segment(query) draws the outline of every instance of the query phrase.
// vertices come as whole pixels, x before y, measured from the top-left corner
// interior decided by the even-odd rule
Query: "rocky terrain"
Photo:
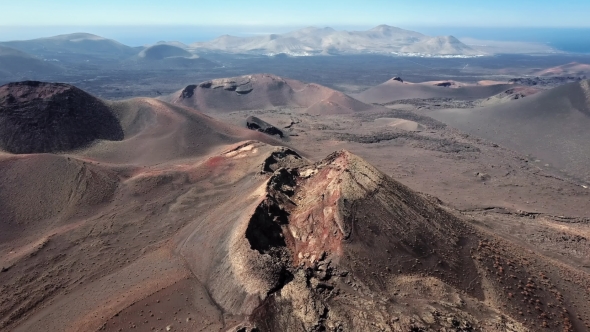
[[[277,135],[283,139],[284,135],[282,131],[276,127],[254,116],[249,116],[246,120],[246,125],[249,129],[259,131],[265,133],[269,135]]]
[[[415,193],[384,175],[358,157],[342,150],[333,154],[311,167],[280,170],[270,178],[266,199],[258,206],[246,232],[251,248],[269,256],[273,266],[267,288],[272,292],[255,314],[255,325],[267,330],[367,330],[400,331],[449,329],[454,330],[521,330],[543,328],[558,330],[573,329],[572,317],[565,313],[561,298],[544,269],[546,263],[519,253],[518,249],[482,230],[465,223],[439,206],[436,200]],[[588,288],[586,283],[574,283],[563,288]],[[323,198],[318,200],[316,195],[321,193]],[[501,313],[493,308],[504,308]]]
[[[530,86],[549,87],[549,88],[554,87],[565,84],[575,82],[579,82],[585,78],[578,76],[557,76],[555,77],[538,77],[514,78],[509,80],[510,83],[526,86]]]
[[[169,96],[112,101],[100,100],[69,85],[32,82],[14,83],[0,88],[0,112],[11,126],[0,126],[0,137],[16,137],[12,128],[39,128],[34,140],[7,140],[16,147],[37,147],[36,142],[50,142],[59,149],[34,153],[2,147],[0,159],[0,272],[0,329],[12,331],[414,331],[587,331],[590,327],[590,286],[588,188],[572,173],[538,163],[524,153],[503,147],[507,142],[488,140],[452,128],[436,107],[419,109],[413,103],[367,104],[324,86],[263,74],[209,80],[190,85]],[[449,91],[451,100],[475,104],[494,97],[494,107],[521,109],[518,105],[550,105],[545,99],[568,101],[582,113],[584,85],[568,86],[533,94],[529,87],[468,85],[449,80],[410,85],[398,79],[390,85],[416,89],[415,98],[428,106],[438,103],[431,91]],[[120,131],[115,140],[92,136],[78,146],[59,143],[85,121],[74,120],[82,114],[95,122],[97,114],[109,114]]]

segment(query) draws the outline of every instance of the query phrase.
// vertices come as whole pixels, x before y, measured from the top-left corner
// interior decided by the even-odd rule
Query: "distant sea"
[[[414,28],[407,28],[429,35],[452,35],[458,38],[469,37],[484,40],[509,41],[534,42],[543,43],[559,50],[575,53],[590,53],[590,28],[491,28],[472,28],[432,27],[416,27]]]
[[[130,46],[141,46],[155,43],[159,41],[178,41],[188,44],[200,41],[208,41],[225,34],[237,36],[250,36],[274,33],[283,33],[303,27],[287,26],[85,26],[0,26],[0,41],[31,39],[75,32],[87,32],[113,39]],[[430,35],[452,35],[458,38],[467,37],[486,40],[535,42],[544,43],[563,51],[577,53],[590,53],[590,28],[488,28],[444,27],[401,27]],[[358,30],[368,30],[370,26],[334,26],[335,29]]]

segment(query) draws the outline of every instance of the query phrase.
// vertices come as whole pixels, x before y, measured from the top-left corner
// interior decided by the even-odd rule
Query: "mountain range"
[[[340,31],[329,27],[321,28],[310,27],[283,34],[273,34],[248,37],[238,37],[225,35],[208,42],[191,43],[190,48],[195,51],[213,51],[237,53],[267,54],[271,55],[283,53],[291,55],[319,55],[373,53],[381,54],[402,53],[418,53],[428,55],[464,55],[469,56],[485,54],[464,44],[454,37],[448,36],[430,37],[417,32],[386,25],[381,25],[366,31]]]
[[[111,39],[87,33],[75,33],[35,39],[0,42],[0,46],[8,47],[47,60],[70,61],[72,56],[84,56],[99,59],[128,59],[138,56],[143,59],[156,57],[158,61],[170,57],[179,58],[195,59],[195,55],[206,53],[225,53],[230,54],[273,55],[284,54],[295,56],[366,54],[391,54],[404,56],[449,57],[469,57],[498,54],[527,53],[550,53],[556,51],[547,46],[532,48],[531,43],[505,42],[495,42],[493,49],[489,47],[490,40],[484,44],[470,40],[467,44],[453,36],[429,36],[418,32],[385,25],[380,25],[365,31],[352,31],[338,30],[328,27],[323,28],[309,27],[282,34],[268,34],[243,37],[224,35],[210,41],[193,43],[188,45],[175,41],[163,41],[139,47],[132,47]]]

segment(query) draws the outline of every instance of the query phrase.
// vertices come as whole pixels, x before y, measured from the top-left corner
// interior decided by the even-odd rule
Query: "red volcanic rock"
[[[83,147],[98,139],[111,140],[122,140],[124,135],[118,120],[113,114],[107,105],[98,99],[75,87],[66,84],[27,81],[23,82],[11,83],[0,87],[0,148],[12,153],[20,154],[25,153],[39,153],[65,151]]]
[[[267,183],[266,194],[251,216],[245,234],[248,250],[229,251],[244,286],[262,293],[263,303],[251,314],[249,323],[255,325],[262,331],[328,330],[329,326],[340,326],[343,331],[369,331],[374,326],[384,326],[386,331],[437,330],[448,327],[454,330],[469,330],[485,321],[494,321],[499,315],[485,305],[490,293],[501,294],[496,303],[507,317],[518,317],[523,308],[535,308],[520,318],[509,318],[512,325],[540,326],[548,319],[558,318],[561,310],[544,304],[554,299],[550,284],[540,288],[536,279],[540,266],[535,264],[524,266],[520,261],[521,249],[491,238],[445,208],[435,199],[415,192],[385,175],[360,158],[346,151],[339,151],[313,165],[277,168]],[[461,309],[453,313],[442,306],[430,307],[436,301],[422,302],[428,297],[454,299]],[[405,318],[391,317],[389,313],[404,311],[411,307],[413,322]],[[520,280],[527,280],[526,292],[513,292],[521,285]],[[521,306],[511,305],[523,299],[531,300]],[[560,324],[553,322],[552,328]]]

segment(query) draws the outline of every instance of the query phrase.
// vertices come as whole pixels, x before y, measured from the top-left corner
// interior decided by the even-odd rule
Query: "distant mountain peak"
[[[461,43],[457,38],[451,35],[446,35],[448,36],[436,36],[432,38],[434,38],[441,41],[452,43]]]
[[[51,37],[49,37],[46,39],[63,40],[75,41],[84,40],[106,40],[108,39],[97,35],[82,32],[78,32],[76,33],[68,34],[64,34]]]
[[[368,31],[379,32],[405,32],[418,33],[418,32],[407,30],[397,27],[391,26],[384,24],[382,24],[371,29]]]
[[[391,29],[395,27],[393,27],[385,24],[381,24],[371,29],[371,31],[378,31],[389,30]]]

